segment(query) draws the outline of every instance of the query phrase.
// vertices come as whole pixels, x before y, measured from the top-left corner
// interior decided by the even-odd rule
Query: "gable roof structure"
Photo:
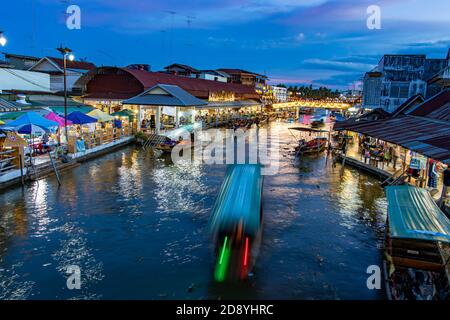
[[[207,102],[203,100],[197,98],[192,95],[179,87],[174,85],[158,84],[135,97],[123,101],[123,104],[141,105],[160,106],[172,106],[187,107],[207,105]]]
[[[66,68],[71,70],[82,71],[89,71],[95,68],[96,67],[93,63],[81,61],[73,61],[67,60],[66,63]],[[63,72],[64,64],[64,60],[60,58],[48,57],[43,57],[43,58],[39,60],[36,64],[32,66],[29,70],[35,70],[37,66],[45,62],[48,62],[55,67],[58,71]]]

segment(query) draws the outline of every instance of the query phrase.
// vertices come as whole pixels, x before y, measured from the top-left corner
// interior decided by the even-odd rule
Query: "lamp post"
[[[4,35],[3,31],[0,31],[0,44],[2,47],[6,45],[7,41],[7,40]]]
[[[74,56],[71,49],[69,48],[60,46],[60,47],[56,49],[63,55],[63,68],[64,90],[64,119],[65,133],[66,143],[68,143],[68,137],[67,118],[68,114],[67,105],[67,57],[70,61],[74,61]]]

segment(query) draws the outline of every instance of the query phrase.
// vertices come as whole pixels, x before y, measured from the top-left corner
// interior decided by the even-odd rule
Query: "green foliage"
[[[287,90],[303,98],[310,99],[318,99],[333,98],[337,98],[341,95],[340,94],[338,90],[332,91],[331,89],[324,87],[319,87],[318,89],[314,89],[311,85],[307,86],[290,86]]]
[[[144,132],[140,131],[135,134],[135,138],[138,140],[145,140],[146,138],[146,134],[145,136]]]

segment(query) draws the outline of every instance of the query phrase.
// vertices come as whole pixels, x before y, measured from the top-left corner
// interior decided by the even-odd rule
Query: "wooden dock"
[[[382,180],[385,180],[393,177],[393,174],[390,173],[386,171],[363,162],[351,157],[346,156],[345,159],[345,165],[347,165],[360,169],[373,175],[376,176]],[[339,154],[338,157],[339,163],[343,163],[343,158],[344,156]]]

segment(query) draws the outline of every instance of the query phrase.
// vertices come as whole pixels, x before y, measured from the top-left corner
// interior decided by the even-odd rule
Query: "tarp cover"
[[[450,243],[450,221],[436,204],[427,190],[421,188],[404,185],[402,186],[389,186],[385,188],[388,204],[388,214],[390,230],[390,234],[392,238],[401,238],[432,241],[441,241]]]
[[[214,207],[212,212],[211,227],[213,231],[228,230],[237,226],[242,220],[244,232],[249,235],[255,236],[260,226],[261,197],[263,182],[263,178],[261,174],[261,165],[241,164],[243,165],[232,165],[228,167],[226,175]]]

